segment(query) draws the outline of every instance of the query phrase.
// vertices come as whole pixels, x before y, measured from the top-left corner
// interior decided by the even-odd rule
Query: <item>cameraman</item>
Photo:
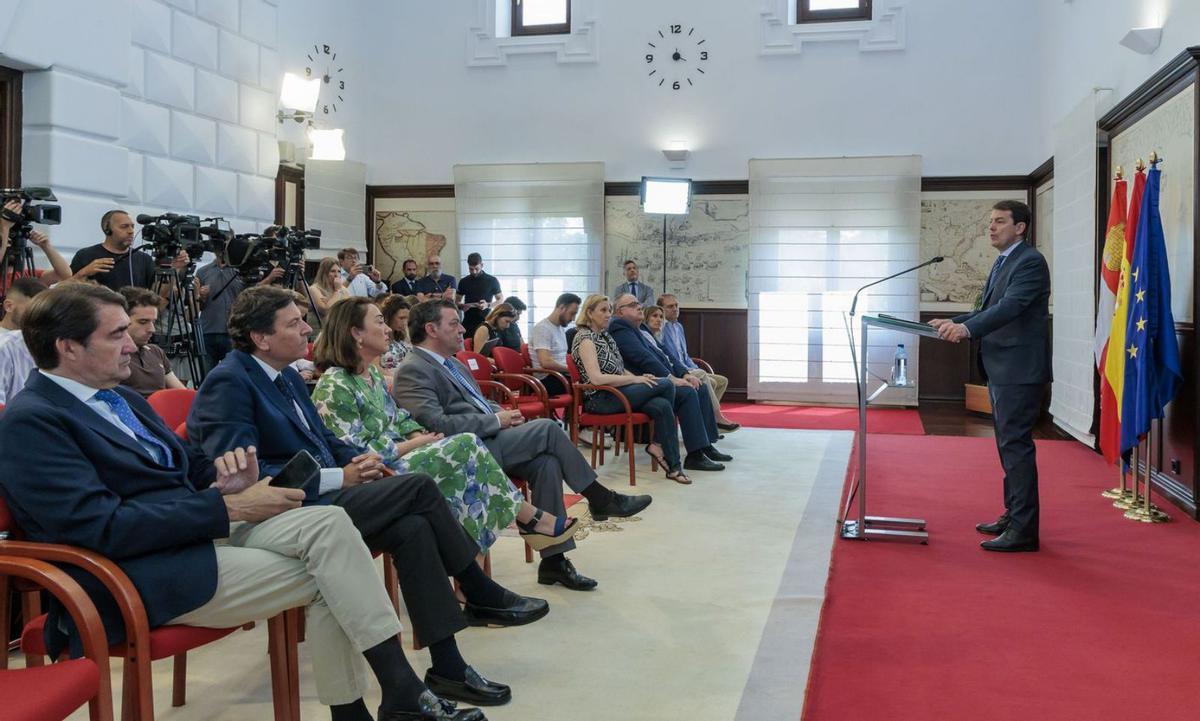
[[[51,284],[61,280],[71,278],[73,274],[65,259],[50,243],[49,236],[39,231],[32,231],[29,235],[30,242],[42,250],[52,268],[52,273],[44,275],[42,279],[44,283]],[[10,233],[16,222],[10,218],[19,216],[23,203],[21,199],[11,199],[4,204],[3,208],[6,213],[0,213],[0,258],[7,252],[10,240]],[[8,265],[11,273],[22,269],[19,265],[20,260],[15,259]]]
[[[107,212],[102,216],[100,226],[106,238],[99,244],[83,248],[76,253],[71,262],[70,270],[78,278],[91,279],[117,293],[121,287],[130,286],[151,289],[155,281],[155,265],[152,256],[144,252],[131,250],[135,234],[135,223],[125,210],[115,209]],[[172,263],[172,267],[178,272],[189,264],[189,259],[185,251],[180,251]]]
[[[222,360],[232,347],[227,324],[230,310],[236,298],[246,287],[238,269],[228,264],[227,249],[216,254],[216,261],[198,269],[196,276],[201,285],[197,295],[202,309],[199,320],[210,370]],[[257,285],[270,285],[285,275],[285,269],[281,266],[275,266],[259,281]]]

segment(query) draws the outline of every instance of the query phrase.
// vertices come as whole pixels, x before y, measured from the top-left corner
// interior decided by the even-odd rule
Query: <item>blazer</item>
[[[493,413],[484,413],[468,393],[451,377],[450,373],[423,350],[417,348],[411,351],[394,373],[392,395],[397,404],[408,411],[417,422],[428,430],[445,434],[472,433],[484,439],[495,437],[501,429],[495,413],[501,410],[497,404],[489,403]],[[479,388],[468,368],[455,358],[450,358],[469,382]]]
[[[640,280],[637,283],[637,293],[635,294],[639,302],[642,306],[653,304],[655,300],[654,292],[651,286]],[[624,282],[617,286],[612,297],[613,303],[621,295],[629,293],[630,283]]]
[[[666,377],[670,376],[683,377],[688,370],[673,360],[658,343],[651,344],[643,335],[638,327],[621,318],[615,316],[610,319],[608,330],[616,342],[627,369],[631,372],[637,374],[649,373],[658,377]]]
[[[179,441],[138,393],[123,387],[115,388],[144,426],[170,449],[174,467],[162,466],[135,440],[51,380],[34,371],[26,387],[0,415],[0,490],[21,530],[31,541],[77,545],[112,559],[127,574],[141,596],[152,629],[210,601],[217,586],[217,564],[213,541],[229,535],[229,517],[219,491],[207,488],[215,477],[212,464]],[[95,603],[111,645],[125,639],[125,626],[116,604],[102,584],[87,573],[68,565],[63,569],[79,583]],[[82,655],[81,641],[69,616],[57,602],[52,602],[45,630],[47,649],[53,659],[68,645],[73,656]]]
[[[980,360],[985,376],[993,384],[1042,384],[1052,380],[1048,303],[1050,292],[1050,276],[1048,266],[1042,254],[1025,241],[1013,250],[1001,267],[984,297],[980,310],[956,316],[952,320],[966,325],[972,338],[980,341]]]
[[[188,436],[191,442],[200,446],[207,457],[212,458],[238,447],[256,446],[261,475],[275,475],[301,448],[318,457],[318,452],[310,440],[292,406],[251,355],[234,349],[206,377],[198,391],[187,419]],[[340,466],[348,464],[361,450],[344,442],[327,429],[310,399],[308,391],[298,372],[287,366],[281,374],[291,389],[311,430],[321,437]],[[315,489],[310,489],[307,504],[316,501]]]

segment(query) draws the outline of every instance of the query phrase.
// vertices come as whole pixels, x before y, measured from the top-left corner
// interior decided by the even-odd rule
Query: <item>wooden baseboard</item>
[[[965,406],[966,410],[987,415],[992,415],[992,409],[988,392],[987,386],[972,384],[964,384],[965,392]]]

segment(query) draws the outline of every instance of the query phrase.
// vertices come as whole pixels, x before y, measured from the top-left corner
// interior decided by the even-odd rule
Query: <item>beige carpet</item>
[[[494,578],[516,591],[549,599],[551,615],[535,624],[513,629],[468,629],[458,636],[465,657],[485,675],[512,685],[515,699],[509,705],[485,710],[491,720],[710,721],[797,719],[826,576],[838,496],[853,436],[845,432],[745,429],[729,435],[720,447],[737,458],[724,473],[693,473],[694,485],[682,486],[649,474],[649,461],[639,450],[637,491],[654,494],[654,504],[637,519],[592,527],[571,556],[579,570],[601,582],[596,592],[579,593],[536,584],[536,565],[526,565],[517,538],[501,538],[494,550]],[[170,708],[170,661],[155,663],[156,717],[166,720],[268,720],[272,717],[264,624],[189,654],[188,705]],[[303,718],[319,721],[329,714],[316,700],[306,645],[300,647]],[[607,462],[600,475],[611,488],[628,491],[625,457]],[[407,651],[419,675],[428,667],[428,653]],[[373,712],[379,695],[366,699]],[[71,718],[86,719],[86,710]]]

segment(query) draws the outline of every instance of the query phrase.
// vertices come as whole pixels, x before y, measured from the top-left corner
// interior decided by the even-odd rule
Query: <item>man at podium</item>
[[[956,342],[972,338],[980,339],[980,360],[988,385],[998,451],[1004,474],[1004,513],[993,522],[976,525],[981,533],[998,536],[980,544],[985,550],[1013,552],[1038,551],[1039,523],[1038,481],[1033,430],[1040,413],[1045,386],[1052,378],[1048,328],[1049,268],[1043,255],[1023,239],[1030,223],[1030,210],[1024,202],[1006,200],[994,204],[988,229],[990,244],[1000,252],[988,275],[980,309],[948,319],[936,319],[929,322],[944,340]]]

